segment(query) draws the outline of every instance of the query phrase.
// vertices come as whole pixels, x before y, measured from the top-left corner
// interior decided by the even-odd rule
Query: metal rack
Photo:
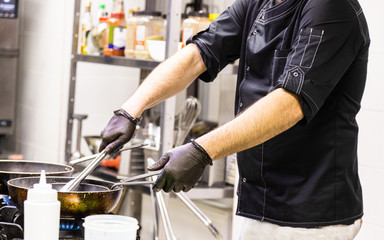
[[[79,37],[78,33],[80,18],[81,0],[75,0],[74,17],[72,41],[72,51],[70,69],[70,78],[67,119],[65,150],[65,159],[68,163],[71,159],[74,116],[75,95],[77,76],[77,63],[82,62],[140,68],[140,78],[144,79],[150,71],[154,69],[160,62],[152,60],[146,60],[109,56],[98,56],[77,54]],[[166,38],[167,40],[165,57],[167,58],[177,51],[179,39],[181,17],[182,1],[178,0],[168,0]],[[172,148],[173,143],[174,120],[176,103],[175,96],[162,103],[161,108],[160,124],[161,130],[161,143],[159,153],[161,155]],[[233,194],[233,187],[222,187],[208,188],[204,187],[195,189],[188,194],[192,199],[213,198],[230,198]],[[111,175],[110,177],[115,178],[114,173],[101,175]],[[146,0],[150,5],[152,0]]]
[[[79,36],[78,33],[80,19],[81,5],[81,0],[75,0],[74,17],[72,41],[72,51],[70,69],[70,79],[68,103],[65,151],[65,161],[68,162],[71,158],[73,127],[74,118],[73,117],[74,111],[76,83],[77,79],[77,66],[78,62],[85,62],[129,67],[140,68],[140,78],[142,79],[153,69],[160,63],[152,60],[144,60],[127,58],[123,57],[103,56],[82,55],[77,53]],[[175,0],[168,0],[167,20],[166,37],[168,40],[166,43],[166,57],[170,56],[177,51],[179,39],[181,12],[181,1]],[[175,99],[172,98],[161,104],[162,111],[161,120],[161,137],[162,141],[160,149],[160,153],[163,153],[172,148],[173,138],[173,130],[175,110]],[[152,5],[153,0],[146,0],[146,5]]]

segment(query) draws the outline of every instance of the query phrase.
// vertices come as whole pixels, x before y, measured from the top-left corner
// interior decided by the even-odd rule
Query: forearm
[[[135,117],[139,117],[143,111],[178,93],[187,87],[202,73],[206,70],[206,68],[199,52],[197,48],[194,44],[190,44],[162,63],[149,74],[149,75],[135,92],[121,107]]]
[[[303,113],[299,101],[298,96],[281,89],[277,89],[255,103],[238,116],[233,120],[201,137],[196,140],[207,152],[213,160],[221,158],[226,156],[252,147],[260,144],[268,140],[294,126],[297,122],[303,118]]]

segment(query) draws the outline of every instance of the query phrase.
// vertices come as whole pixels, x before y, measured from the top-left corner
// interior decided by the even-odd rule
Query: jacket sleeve
[[[361,48],[369,44],[369,38],[363,13],[359,5],[352,4],[355,0],[336,1],[330,0],[314,0],[307,3],[303,10],[300,23],[300,29],[293,43],[293,47],[289,55],[284,69],[284,73],[280,76],[278,86],[299,95],[305,117],[303,122],[307,123],[314,117],[338,83],[342,80],[344,75],[350,67],[358,55]],[[362,71],[366,70],[363,65]]]

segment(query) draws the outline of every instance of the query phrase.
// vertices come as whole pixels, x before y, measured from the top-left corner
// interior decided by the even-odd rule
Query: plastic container
[[[60,210],[60,203],[57,198],[57,191],[53,189],[51,184],[47,184],[46,181],[45,171],[43,170],[41,173],[40,180],[39,184],[34,184],[33,188],[28,190],[27,195],[27,199],[24,203],[24,240],[53,240],[59,238]]]
[[[119,3],[115,11],[111,14],[110,18],[106,21],[107,25],[106,33],[105,38],[105,43],[103,51],[103,54],[107,56],[124,56],[124,53],[126,41],[126,24],[125,15],[123,12],[123,2],[119,0]]]
[[[100,55],[103,51],[103,50],[105,43],[106,37],[106,33],[108,25],[107,23],[108,17],[104,16],[105,17],[100,17],[99,20],[98,24],[93,28],[91,32],[92,36],[92,40],[93,44],[98,50],[98,51]]]
[[[185,19],[182,23],[182,40],[184,46],[186,42],[186,41],[189,37],[206,28],[212,22],[209,18],[209,14],[204,12],[194,12],[189,14],[189,17]]]
[[[127,33],[125,49],[124,54],[127,57],[132,58],[134,57],[135,47],[136,29],[137,24],[136,23],[137,19],[136,14],[134,16],[134,12],[133,10],[127,20]]]
[[[135,36],[134,43],[134,57],[140,59],[151,59],[146,45],[146,40],[165,40],[165,21],[162,17],[161,12],[151,11],[139,11],[132,14],[135,19],[135,24],[136,26],[134,36]]]
[[[87,216],[84,221],[83,225],[85,230],[84,233],[84,240],[108,240],[117,239],[132,240],[136,240],[137,236],[137,230],[139,229],[138,222],[135,218],[129,217],[127,216],[102,214],[98,215]]]

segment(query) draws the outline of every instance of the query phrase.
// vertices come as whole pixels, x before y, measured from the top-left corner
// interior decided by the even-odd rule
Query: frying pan
[[[45,170],[47,176],[70,176],[74,173],[74,169],[72,165],[95,158],[97,154],[94,154],[83,158],[74,160],[69,163],[69,165],[41,162],[26,160],[0,160],[0,194],[8,194],[7,181],[11,179],[23,177],[29,177],[40,176],[41,170]],[[131,145],[127,147],[118,151],[120,152],[135,148],[137,148],[147,145],[142,143],[138,143],[140,144]]]
[[[27,177],[40,176],[41,170],[44,169],[47,176],[70,176],[74,173],[74,168],[68,165],[40,162],[24,160],[0,160],[0,194],[8,194],[7,181],[14,178]]]
[[[125,179],[121,182],[117,183],[101,180],[86,179],[81,182],[78,190],[70,192],[62,192],[58,191],[58,199],[61,203],[61,217],[67,217],[82,218],[94,214],[104,214],[112,212],[118,205],[123,193],[124,187],[122,186],[136,185],[151,184],[154,182],[144,181],[130,182],[138,179],[159,174],[159,171]],[[39,183],[40,179],[39,177],[22,177],[18,178],[12,179],[7,182],[9,195],[17,207],[22,210],[24,202],[27,198],[27,193],[28,189],[32,188],[34,183]],[[61,189],[65,184],[75,178],[67,177],[47,177],[46,179],[47,183],[52,184],[52,187],[57,190]]]

